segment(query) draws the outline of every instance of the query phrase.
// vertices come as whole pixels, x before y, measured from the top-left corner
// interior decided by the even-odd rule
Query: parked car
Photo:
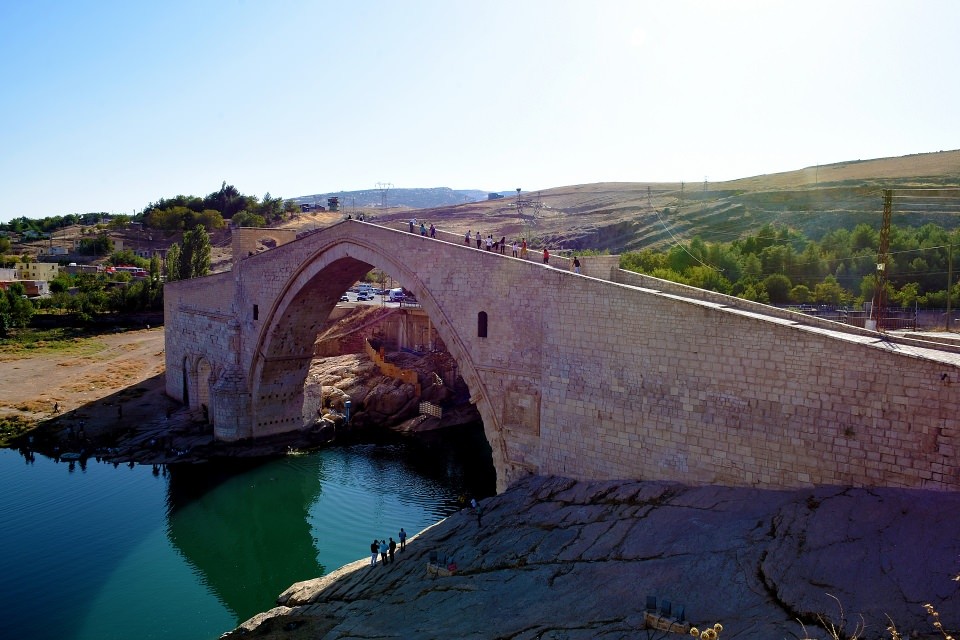
[[[341,295],[339,301],[344,302],[349,301],[349,297],[348,296],[344,294],[345,295]]]
[[[357,301],[370,301],[374,300],[374,296],[372,294],[360,293],[357,297]]]

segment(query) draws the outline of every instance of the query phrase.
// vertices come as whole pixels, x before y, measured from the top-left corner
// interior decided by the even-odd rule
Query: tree
[[[207,231],[211,231],[223,228],[226,224],[220,212],[212,209],[206,209],[201,212],[197,218],[198,223],[204,226]]]
[[[815,301],[819,304],[823,304],[837,306],[841,305],[847,297],[847,294],[832,275],[828,275],[823,282],[816,285],[814,292]]]
[[[93,238],[84,238],[79,241],[79,249],[80,253],[97,255],[109,253],[112,250],[113,244],[112,240],[105,233],[101,233]]]
[[[743,277],[755,280],[759,279],[763,272],[763,266],[759,258],[756,254],[751,253],[744,257],[742,269]]]
[[[20,282],[13,282],[7,290],[3,291],[0,297],[0,336],[6,336],[11,327],[26,327],[35,311],[34,305],[26,296],[26,290]]]
[[[790,293],[790,297],[793,302],[800,304],[806,304],[813,300],[813,293],[804,283],[794,286]]]
[[[126,249],[122,251],[112,253],[108,260],[109,264],[116,266],[134,266],[146,269],[148,265],[147,259],[137,256],[131,249]]]
[[[914,282],[905,284],[900,290],[893,295],[891,299],[895,300],[901,307],[908,308],[914,306],[919,296],[919,284]]]
[[[850,248],[855,253],[866,249],[875,251],[879,245],[879,239],[878,234],[871,226],[864,224],[858,224],[855,228],[850,237]]]
[[[265,219],[273,221],[278,221],[282,220],[282,198],[278,197],[274,199],[268,191],[264,196],[260,208],[261,214]]]
[[[50,291],[52,294],[65,293],[69,290],[73,283],[71,277],[65,273],[59,273],[54,279],[50,281],[49,286]]]
[[[155,287],[161,282],[161,262],[158,255],[154,254],[150,259],[149,272],[151,286]]]
[[[120,214],[113,217],[107,227],[111,230],[118,231],[126,229],[130,221],[130,216]]]
[[[180,279],[180,272],[181,252],[179,244],[174,243],[168,249],[166,257],[166,271],[165,275],[167,281],[175,281]]]
[[[725,278],[721,272],[711,267],[705,266],[697,266],[688,269],[685,280],[685,284],[707,290],[715,291],[721,293],[728,294],[731,289],[731,283]]]
[[[237,227],[266,227],[266,220],[261,216],[245,210],[233,215],[232,222]]]
[[[209,236],[203,226],[198,224],[194,229],[184,234],[183,245],[180,250],[179,279],[186,279],[203,276],[209,273],[211,258],[211,248]]]
[[[781,273],[777,273],[766,277],[762,282],[772,304],[783,304],[789,302],[792,284],[789,278]]]
[[[769,297],[762,283],[752,283],[747,285],[739,296],[744,299],[765,304],[769,303]]]

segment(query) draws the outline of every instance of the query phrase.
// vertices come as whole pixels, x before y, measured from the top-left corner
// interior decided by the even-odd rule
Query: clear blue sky
[[[292,197],[336,190],[368,189],[383,181],[395,186],[525,190],[603,181],[717,181],[835,162],[960,148],[959,1],[714,1],[412,0],[381,2],[346,0],[172,0],[140,2],[125,0],[11,0],[0,3],[0,219],[102,211],[131,214],[164,196],[209,194],[226,181],[246,195]]]

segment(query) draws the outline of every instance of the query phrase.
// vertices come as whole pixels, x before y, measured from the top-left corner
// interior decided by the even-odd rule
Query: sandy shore
[[[165,415],[167,408],[179,406],[165,396],[164,389],[164,330],[160,328],[120,332],[78,340],[70,349],[30,350],[23,353],[0,353],[0,416],[18,415],[29,421],[55,420],[66,425],[73,421],[85,420],[89,432],[111,426],[122,417],[128,420],[141,420]]]
[[[36,450],[49,452],[59,446],[60,452],[113,445],[120,439],[127,439],[126,454],[139,444],[139,437],[149,446],[150,438],[173,429],[183,433],[190,431],[192,418],[183,407],[165,394],[164,363],[164,329],[160,328],[127,331],[80,339],[67,348],[37,349],[0,355],[0,417],[15,417],[38,424],[33,432]],[[181,450],[196,443],[177,442],[173,445]],[[146,461],[141,453],[136,460]],[[190,436],[196,441],[199,434]]]

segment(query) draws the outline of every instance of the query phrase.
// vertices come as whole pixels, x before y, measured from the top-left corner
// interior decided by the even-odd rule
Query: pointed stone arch
[[[430,319],[435,330],[456,362],[461,375],[482,418],[486,437],[493,453],[494,464],[498,471],[507,467],[507,456],[500,418],[501,407],[494,404],[467,346],[470,336],[461,336],[459,328],[446,315],[443,307],[427,284],[422,281],[417,272],[396,256],[385,254],[379,245],[352,238],[319,246],[286,281],[268,313],[261,311],[262,327],[258,335],[249,374],[253,400],[252,433],[255,437],[302,427],[303,384],[313,356],[312,345],[319,328],[338,301],[340,293],[374,267],[391,274],[403,288],[413,293]]]

